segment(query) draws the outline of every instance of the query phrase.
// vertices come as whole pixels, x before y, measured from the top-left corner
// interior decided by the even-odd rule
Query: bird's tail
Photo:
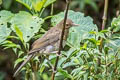
[[[18,74],[22,67],[33,57],[32,53],[30,56],[29,54],[26,60],[25,60],[15,72],[13,76],[14,77]]]

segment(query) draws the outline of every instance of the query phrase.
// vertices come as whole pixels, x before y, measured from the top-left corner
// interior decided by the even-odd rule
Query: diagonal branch
[[[68,11],[70,2],[70,0],[66,0],[67,4],[66,12],[65,13],[63,26],[61,37],[60,41],[59,50],[57,54],[60,55],[61,53],[62,47],[63,39],[65,28],[65,26],[67,18]],[[57,70],[57,66],[59,58],[59,56],[57,56],[54,68],[54,71],[56,71]],[[52,74],[52,80],[54,80],[55,74],[55,72],[54,72]]]

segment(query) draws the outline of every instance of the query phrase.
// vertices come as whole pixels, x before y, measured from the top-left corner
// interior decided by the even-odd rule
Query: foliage
[[[22,55],[26,55],[27,51],[28,53],[29,47],[29,42],[32,38],[33,37],[42,29],[43,30],[41,27],[44,22],[44,19],[40,18],[39,14],[40,16],[42,13],[41,9],[45,8],[57,0],[44,0],[44,2],[40,0],[36,0],[36,3],[35,0],[33,1],[34,0],[29,1],[25,0],[16,0],[21,3],[31,11],[31,13],[25,11],[21,11],[18,13],[12,13],[9,11],[4,10],[0,11],[0,34],[1,32],[0,37],[1,37],[0,39],[0,43],[4,48],[5,49],[11,48],[17,56],[18,58],[15,62],[14,68],[15,67],[20,63],[25,60],[27,56],[22,57],[24,56]],[[31,66],[31,65],[29,62],[28,65],[23,68],[22,70],[28,70],[25,72],[29,72],[30,71],[29,75],[31,75],[32,71],[33,70],[29,69]],[[35,63],[39,63],[38,57],[37,57],[32,61],[35,61]],[[27,75],[26,73],[25,77]],[[35,2],[35,4],[33,3]],[[38,12],[40,13],[37,13]]]
[[[72,27],[74,28],[70,29],[70,31],[69,34],[70,32],[68,39],[68,43],[70,44],[74,44],[70,46],[74,47],[78,47],[79,49],[80,45],[81,44],[77,44],[81,42],[81,40],[92,37],[92,35],[87,34],[91,31],[95,31],[93,30],[97,31],[97,26],[94,24],[93,23],[92,17],[91,19],[88,15],[88,17],[84,17],[84,14],[79,12],[75,12],[70,10],[68,14],[68,18],[73,20],[74,23],[75,21],[75,23],[80,25],[77,27]],[[52,25],[54,26],[60,22],[58,21],[61,21],[64,17],[64,13],[62,12],[60,13],[59,14],[54,16],[51,21]]]
[[[74,0],[71,5],[71,8],[74,8],[76,4],[77,5],[78,5],[81,10],[84,10],[87,6],[85,5],[89,5],[97,12],[98,12],[98,8],[96,2],[96,1],[100,1],[98,0]]]
[[[11,32],[10,28],[8,28],[9,26],[9,24],[8,24],[10,20],[10,19],[15,15],[8,11],[4,11],[4,10],[0,12],[0,35],[1,39],[0,37],[0,43],[4,41],[6,38],[7,40],[7,36],[9,36]]]
[[[68,16],[68,18],[72,19],[75,23],[79,24],[79,26],[70,29],[69,35],[66,46],[69,50],[62,51],[62,55],[60,57],[57,68],[58,69],[56,75],[56,80],[60,80],[64,79],[64,80],[68,79],[73,80],[103,80],[116,80],[120,79],[119,75],[120,71],[120,53],[119,55],[120,49],[120,40],[119,36],[120,26],[120,16],[116,17],[118,18],[113,18],[111,25],[108,29],[100,31],[98,31],[98,27],[94,24],[93,25],[93,20],[90,16],[85,17],[84,13],[79,12],[75,12],[71,10],[70,9]],[[0,11],[0,45],[4,47],[4,49],[8,49],[8,48],[12,49],[17,57],[18,57],[15,62],[14,67],[15,67],[27,58],[26,54],[29,50],[31,38],[32,40],[34,36],[38,35],[42,35],[43,34],[38,34],[42,29],[45,33],[43,23],[47,22],[45,21],[49,16],[44,17],[46,18],[41,18],[41,15],[46,7],[55,2],[57,0],[15,0],[23,5],[31,12],[21,11],[18,13],[12,13],[9,11],[4,10]],[[25,80],[27,75],[31,76],[33,74],[33,70],[31,68],[37,67],[37,73],[36,71],[37,79],[39,79],[50,80],[51,72],[47,70],[51,70],[47,60],[45,59],[40,58],[36,57],[30,62],[34,63],[35,67],[30,63],[23,67],[21,71],[25,74]],[[60,12],[59,14],[52,16],[51,22],[52,26],[54,26],[61,21],[64,17],[64,12]],[[88,0],[84,0],[84,1],[80,0],[80,2],[78,3],[80,7],[84,8],[85,4],[81,5],[83,3],[90,4],[97,12],[97,8],[95,2],[95,1]],[[50,55],[49,58],[51,63],[53,64],[55,63],[56,55]],[[103,38],[103,44],[102,51],[101,53],[99,49],[101,41],[99,38]],[[101,64],[99,67],[98,60],[99,59],[101,59]],[[4,73],[0,78],[1,79],[3,79]]]
[[[41,11],[42,13],[41,9],[45,8],[49,5],[56,1],[57,0],[15,0],[17,1],[24,5],[24,6],[33,12],[35,11],[36,12],[40,12]]]

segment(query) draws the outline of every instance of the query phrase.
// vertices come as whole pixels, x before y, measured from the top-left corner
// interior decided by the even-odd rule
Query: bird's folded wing
[[[46,47],[46,46],[51,45],[55,43],[59,40],[60,40],[60,34],[61,36],[60,32],[61,33],[59,30],[55,30],[54,32],[49,31],[41,38],[35,41],[32,46],[32,50],[29,51],[29,54],[34,53],[41,50]]]

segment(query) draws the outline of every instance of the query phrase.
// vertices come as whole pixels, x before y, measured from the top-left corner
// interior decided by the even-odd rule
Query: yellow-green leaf
[[[33,0],[32,6],[33,4],[33,8],[34,8],[36,12],[41,10],[43,6],[47,0],[35,0],[34,2]]]
[[[23,42],[23,34],[19,28],[18,29],[17,25],[14,25],[15,30],[18,37],[19,37],[22,42]]]

